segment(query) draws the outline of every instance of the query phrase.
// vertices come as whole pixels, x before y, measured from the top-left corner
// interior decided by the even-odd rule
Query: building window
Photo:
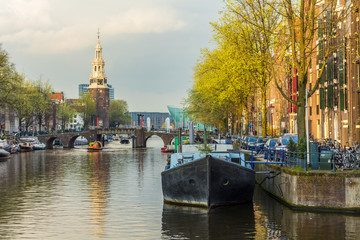
[[[344,103],[345,107],[344,105],[346,111],[348,108],[348,91],[345,87],[344,89]]]
[[[96,71],[96,65],[94,68],[94,71]]]
[[[319,111],[320,109],[319,105],[316,105],[316,114],[319,115]]]

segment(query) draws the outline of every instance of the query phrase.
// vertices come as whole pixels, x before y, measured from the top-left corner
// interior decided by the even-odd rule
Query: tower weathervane
[[[100,31],[99,33],[99,27],[98,29],[98,33],[97,31],[98,37],[99,40]]]

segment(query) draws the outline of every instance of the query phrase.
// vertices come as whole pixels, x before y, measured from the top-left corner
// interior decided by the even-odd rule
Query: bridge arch
[[[83,138],[87,139],[88,142],[90,142],[89,136],[85,136],[81,134],[77,135],[76,135],[70,138],[68,143],[68,147],[70,148],[74,148],[75,144],[75,140],[79,137],[85,137]]]
[[[61,140],[65,148],[73,148],[74,146],[75,140],[80,136],[84,137],[85,138],[89,141],[93,141],[97,140],[98,135],[97,137],[96,131],[88,131],[84,132],[74,132],[55,134],[38,136],[39,141],[45,143],[48,149],[52,149],[54,140],[57,139]]]
[[[45,143],[48,150],[49,149],[53,149],[53,143],[55,139],[58,139],[58,136],[53,136],[49,138],[48,138]]]
[[[147,132],[144,141],[145,147],[146,145],[147,140],[153,136],[157,136],[161,138],[163,140],[164,144],[164,146],[170,145],[172,140],[175,138],[175,135],[171,134],[164,133],[152,132]]]

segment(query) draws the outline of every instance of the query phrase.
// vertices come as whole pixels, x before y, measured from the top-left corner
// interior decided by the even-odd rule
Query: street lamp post
[[[306,94],[306,103],[305,107],[306,113],[306,135],[307,151],[307,158],[305,166],[305,171],[307,167],[307,163],[308,165],[310,161],[309,150],[309,132],[308,115],[308,92],[307,88],[305,92]]]

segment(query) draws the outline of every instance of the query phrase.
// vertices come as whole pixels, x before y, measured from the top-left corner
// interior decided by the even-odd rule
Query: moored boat
[[[10,151],[8,152],[12,153],[16,153],[20,151],[20,148],[18,144],[13,144],[11,145],[10,146]]]
[[[94,142],[89,144],[88,151],[90,152],[101,151],[103,149],[102,145],[100,141],[96,141]]]
[[[240,204],[252,201],[255,184],[255,171],[251,169],[250,165],[245,163],[244,158],[239,153],[221,152],[212,152],[207,155],[203,153],[197,152],[195,153],[176,153],[172,154],[167,166],[165,170],[161,173],[162,181],[162,186],[164,201],[167,202],[185,205],[193,205],[211,208],[224,205]]]
[[[10,146],[7,141],[6,139],[0,139],[0,149],[1,149],[5,150],[9,152],[10,150]]]
[[[40,142],[38,138],[33,136],[28,136],[30,137],[23,137],[18,140],[20,141],[19,146],[21,151],[42,150],[46,149],[46,144]],[[31,149],[30,147],[31,145]]]
[[[174,145],[168,145],[166,147],[162,147],[160,150],[162,151],[160,152],[167,153],[173,153],[175,150]]]
[[[18,145],[20,149],[21,152],[25,152],[32,151],[33,149],[33,148],[30,142],[20,142]]]
[[[123,144],[129,144],[130,142],[128,138],[121,138],[120,143]]]
[[[46,148],[46,144],[39,142],[35,143],[32,144],[33,150],[45,150]]]
[[[0,161],[6,160],[10,157],[10,153],[7,151],[3,149],[0,149]]]

